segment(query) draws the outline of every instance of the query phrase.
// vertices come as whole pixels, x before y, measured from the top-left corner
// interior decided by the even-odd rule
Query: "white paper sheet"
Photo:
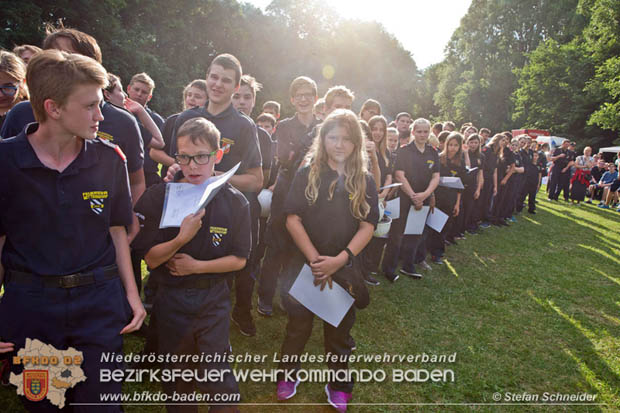
[[[438,185],[450,188],[459,189],[464,189],[464,187],[460,178],[458,177],[440,177],[440,181]]]
[[[405,235],[422,235],[426,222],[427,217],[429,210],[429,206],[423,206],[421,210],[417,210],[411,205],[407,218],[407,220],[404,232]]]
[[[547,185],[548,183],[548,176],[544,176],[546,177],[542,177],[541,184],[542,185]]]
[[[310,267],[305,263],[296,279],[289,292],[289,294],[313,313],[333,326],[338,327],[340,323],[354,302],[354,299],[348,292],[335,282],[332,283],[332,290],[327,284],[322,292],[319,287],[313,284],[314,278]]]
[[[386,204],[385,211],[389,211],[389,215],[392,220],[398,219],[400,216],[400,198],[396,198],[386,202]]]
[[[240,165],[239,163],[225,173],[220,175],[211,177],[201,185],[195,185],[187,183],[168,183],[166,187],[166,194],[164,204],[164,208],[159,228],[176,227],[180,227],[183,220],[186,216],[195,213],[206,206],[213,198],[221,188],[234,174]]]
[[[383,191],[384,189],[396,187],[402,186],[402,183],[392,183],[392,184],[384,186],[379,188],[379,191]]]
[[[437,232],[441,232],[447,221],[449,216],[439,209],[435,207],[433,212],[429,213],[426,221],[426,225],[427,225]]]

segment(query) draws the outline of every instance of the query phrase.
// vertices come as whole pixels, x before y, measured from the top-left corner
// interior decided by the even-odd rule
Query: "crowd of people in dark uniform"
[[[287,294],[305,263],[311,268],[317,288],[331,288],[334,281],[348,290],[356,300],[337,328],[324,322],[326,353],[347,357],[356,346],[350,334],[357,309],[368,306],[368,285],[379,285],[379,274],[395,283],[401,274],[418,280],[435,265],[443,265],[447,247],[492,226],[508,227],[525,208],[533,215],[542,179],[549,174],[548,198],[556,201],[563,190],[565,199],[579,202],[604,190],[602,205],[611,205],[618,192],[616,166],[597,163],[589,148],[578,158],[569,141],[551,152],[526,135],[498,133],[466,123],[457,131],[453,122],[434,123],[401,111],[390,123],[377,100],[366,100],[358,115],[351,112],[355,94],[345,86],[333,86],[320,99],[316,82],[303,75],[291,81],[289,95],[296,114],[280,121],[280,103],[268,100],[255,120],[250,119],[261,84],[241,70],[241,63],[231,54],[218,55],[206,69],[206,79],[193,80],[182,91],[183,111],[164,118],[148,107],[156,84],[146,72],[133,75],[125,91],[120,78],[104,70],[97,40],[75,29],[50,29],[41,49],[28,45],[0,53],[1,167],[8,180],[0,185],[0,247],[5,294],[0,304],[0,354],[21,349],[26,338],[38,338],[59,348],[72,346],[84,352],[84,369],[89,379],[70,393],[75,401],[98,402],[98,394],[120,392],[120,383],[101,383],[97,370],[111,367],[100,359],[103,352],[122,352],[121,333],[140,330],[146,312],[138,294],[143,290],[150,317],[144,353],[229,354],[229,319],[248,337],[256,334],[252,303],[256,287],[258,315],[273,317],[275,292],[288,318],[280,367],[284,371],[298,371],[302,365],[294,358],[302,353],[312,330],[314,314]],[[160,228],[169,183],[203,184],[212,176],[226,172],[239,163],[236,173],[205,208],[186,217],[179,228]],[[239,387],[230,371],[220,381],[165,383],[164,391],[239,394]],[[449,218],[439,231],[426,226],[420,234],[406,233],[408,211],[424,209],[444,212]],[[325,388],[329,404],[344,412],[352,397],[353,381],[334,378]],[[299,382],[282,373],[277,383],[276,398],[284,401],[296,395]],[[55,410],[48,402],[23,401],[28,410]],[[331,371],[347,370],[347,362],[339,357],[326,363]],[[230,369],[225,359],[199,365],[209,369]],[[397,199],[399,217],[384,209],[389,201]],[[196,406],[167,405],[169,411],[195,411]],[[213,404],[212,410],[237,411],[233,404]],[[145,261],[151,275],[143,287],[141,262]],[[36,317],[43,308],[50,318]],[[118,412],[119,405],[101,408]],[[180,362],[167,367],[184,368]]]

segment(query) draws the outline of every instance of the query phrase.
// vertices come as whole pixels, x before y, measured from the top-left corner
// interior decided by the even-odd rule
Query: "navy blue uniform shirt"
[[[344,183],[345,177],[330,168],[325,168],[320,175],[321,184],[316,202],[311,205],[305,196],[310,167],[304,167],[297,172],[285,202],[285,213],[298,215],[313,245],[321,255],[335,256],[345,249],[359,228],[360,221],[352,215],[350,194],[346,191]],[[364,221],[376,226],[379,218],[378,207],[378,199],[375,182],[371,175],[366,175],[366,200],[370,206],[370,210]],[[329,200],[329,188],[334,180],[338,180],[334,190],[333,197]]]
[[[275,144],[271,138],[268,132],[261,128],[257,127],[258,138],[262,160],[262,167],[264,170],[271,169],[273,161],[274,155],[273,151]]]
[[[230,255],[248,259],[251,248],[251,231],[249,206],[248,202],[242,194],[229,184],[225,184],[205,208],[205,214],[202,220],[202,226],[192,240],[179,249],[177,253],[185,253],[198,260],[210,260]],[[150,187],[143,195],[134,207],[139,219],[141,228],[131,247],[144,256],[153,246],[175,239],[179,232],[179,228],[159,228],[164,206],[166,186],[170,184],[162,183]],[[178,286],[191,285],[192,281],[201,277],[220,278],[228,274],[194,274],[181,277],[172,276],[164,263],[150,272],[165,284]]]
[[[202,117],[212,122],[220,132],[221,136],[220,145],[224,153],[223,157],[220,163],[215,166],[215,170],[223,172],[228,171],[238,163],[242,162],[236,174],[244,174],[249,169],[261,167],[262,163],[261,155],[258,140],[256,126],[252,120],[239,112],[231,105],[221,113],[217,115],[211,115],[206,109],[208,103],[205,107],[188,109],[180,114],[177,118],[175,124],[175,141],[179,129],[187,120],[198,117]],[[176,141],[172,144],[176,147]]]
[[[33,123],[17,136],[0,143],[0,204],[0,236],[7,235],[1,259],[4,268],[44,275],[62,275],[85,271],[115,263],[115,250],[109,231],[111,226],[129,226],[132,221],[131,199],[125,162],[112,144],[96,140],[84,140],[84,145],[77,157],[62,173],[42,165],[25,135],[36,131],[39,124]]]
[[[127,158],[127,167],[129,174],[142,168],[144,160],[144,147],[138,124],[134,116],[127,111],[117,107],[108,102],[103,102],[101,109],[104,120],[99,123],[98,137],[112,142],[120,147]],[[26,125],[35,122],[31,104],[28,100],[14,106],[8,114],[0,134],[4,138],[9,138],[17,135],[22,132]]]
[[[144,163],[144,151],[146,146],[144,145],[139,125],[134,115],[124,109],[118,107],[108,102],[104,102],[101,108],[104,120],[100,122],[97,136],[118,145],[123,151],[127,159],[127,168],[129,173],[135,172],[142,168]]]
[[[35,120],[31,105],[29,101],[24,101],[15,105],[7,114],[1,129],[0,130],[0,137],[7,139],[11,137],[16,136],[23,130],[26,125],[35,122]]]

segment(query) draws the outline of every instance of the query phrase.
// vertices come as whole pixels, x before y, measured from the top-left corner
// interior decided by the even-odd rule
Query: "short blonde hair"
[[[69,97],[79,85],[95,84],[104,90],[108,85],[107,71],[95,60],[79,54],[70,54],[56,50],[44,50],[33,57],[29,63],[26,76],[28,87],[31,95],[30,100],[35,118],[39,122],[47,121],[47,114],[43,103],[50,98],[60,106],[65,105]]]
[[[326,93],[324,97],[325,101],[325,109],[329,109],[332,107],[334,99],[337,97],[342,97],[350,99],[352,102],[354,99],[354,93],[346,87],[342,85],[334,86],[329,89]]]
[[[292,99],[301,87],[306,86],[310,87],[314,93],[315,97],[318,95],[318,90],[316,82],[312,79],[306,76],[299,76],[292,81],[289,88],[289,94]]]
[[[136,82],[141,82],[148,85],[151,90],[152,91],[155,87],[155,83],[151,77],[147,74],[147,73],[144,72],[136,74],[131,78],[131,80],[129,84],[130,86]]]

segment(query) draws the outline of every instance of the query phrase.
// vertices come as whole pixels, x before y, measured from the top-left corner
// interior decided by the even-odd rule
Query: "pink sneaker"
[[[277,399],[280,401],[287,400],[293,397],[296,393],[297,386],[299,385],[300,381],[298,380],[294,382],[292,381],[286,381],[282,380],[277,382]]]
[[[338,412],[342,413],[346,413],[348,403],[352,400],[352,393],[343,392],[334,390],[329,387],[329,383],[325,387],[325,391],[327,395],[327,399],[330,405],[335,408]]]

